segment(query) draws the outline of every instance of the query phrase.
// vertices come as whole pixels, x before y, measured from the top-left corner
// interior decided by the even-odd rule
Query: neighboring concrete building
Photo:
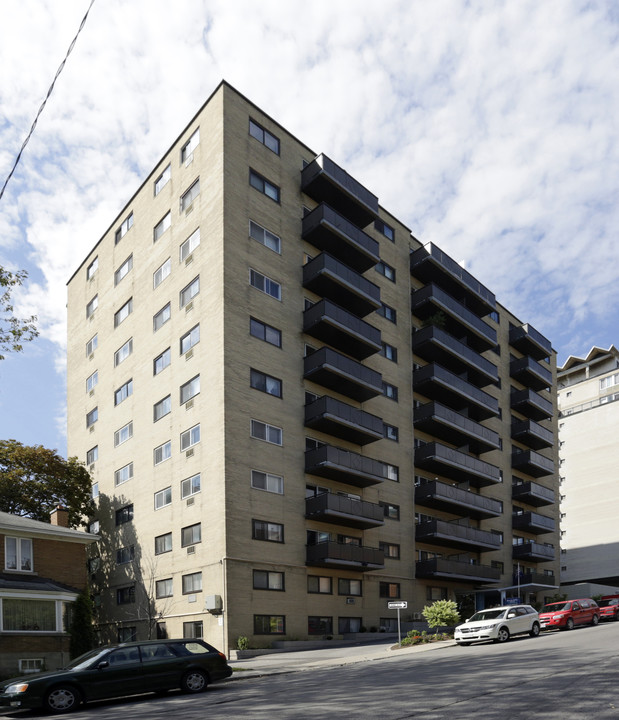
[[[497,304],[493,294],[434,244],[422,245],[403,224],[378,205],[378,198],[325,155],[318,155],[225,83],[221,84],[162,158],[68,283],[68,452],[86,460],[100,494],[93,529],[102,528],[102,561],[93,568],[103,636],[114,640],[151,634],[201,635],[224,649],[244,634],[256,645],[279,639],[339,635],[375,628],[395,629],[396,611],[387,609],[389,600],[407,600],[404,620],[416,619],[428,601],[455,597],[466,611],[521,594],[528,603],[553,593],[558,583],[558,511],[555,501],[556,428],[555,355],[548,340]]]
[[[591,583],[593,594],[617,590],[619,586],[619,525],[617,519],[619,506],[619,351],[612,345],[609,349],[593,347],[586,357],[570,356],[558,372],[560,462],[561,562],[561,584]]]
[[[0,512],[0,550],[2,554],[0,578],[0,675],[5,677],[61,667],[69,661],[69,637],[65,630],[65,620],[67,608],[87,585],[86,547],[97,540],[96,536],[68,528],[68,511],[59,509],[52,513],[51,524]]]

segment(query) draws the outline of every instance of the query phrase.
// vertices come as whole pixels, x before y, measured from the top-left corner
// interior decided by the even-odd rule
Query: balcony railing
[[[490,551],[499,549],[501,544],[499,535],[487,531],[437,519],[416,525],[416,541],[433,545],[445,546],[478,552]]]
[[[552,432],[546,428],[532,420],[520,420],[512,423],[511,432],[511,437],[516,440],[536,450],[553,446],[554,442],[554,436]]]
[[[537,478],[540,477],[554,474],[554,462],[550,459],[532,450],[525,450],[527,451],[515,452],[512,453],[512,468]]]
[[[481,487],[500,483],[502,480],[499,468],[489,463],[480,460],[453,448],[448,447],[437,442],[431,442],[415,449],[415,466],[422,469],[427,470],[459,482],[468,482],[476,487]]]
[[[524,356],[524,357],[515,359],[510,362],[510,376],[524,385],[536,390],[541,390],[552,386],[552,375],[551,371],[530,357]]]
[[[382,378],[381,374],[329,348],[323,347],[304,358],[304,377],[334,391],[348,396],[360,402],[367,400],[382,393]]]
[[[529,511],[512,514],[512,526],[514,530],[520,530],[536,534],[540,534],[554,532],[555,528],[555,523],[554,519],[541,514]]]
[[[476,454],[480,454],[500,447],[499,437],[498,433],[463,415],[437,402],[431,402],[414,409],[414,424],[415,428],[455,445],[460,446],[468,444],[470,451]]]
[[[529,388],[512,392],[510,399],[511,408],[531,419],[536,420],[548,419],[553,416],[553,403]]]
[[[376,310],[381,306],[379,286],[371,282],[345,264],[326,253],[322,253],[303,266],[303,286],[315,293],[329,299],[358,316],[363,317]]]
[[[323,493],[319,495],[306,498],[306,517],[313,520],[362,529],[376,528],[384,525],[384,509],[377,504],[332,493]]]
[[[519,559],[542,562],[554,560],[555,555],[555,551],[553,547],[532,541],[529,541],[521,544],[512,546],[512,555],[513,559]]]
[[[551,574],[532,572],[521,572],[519,576],[516,572],[512,578],[512,583],[516,585],[520,584],[521,586],[532,585],[536,585],[556,587],[555,575]]]
[[[332,541],[326,541],[312,545],[306,546],[306,564],[310,566],[348,570],[370,571],[384,568],[385,555],[383,550],[376,548]]]
[[[325,202],[346,217],[357,226],[364,227],[374,220],[378,215],[378,198],[324,154],[320,154],[302,170],[301,185],[301,190],[318,202]]]
[[[479,519],[486,518],[499,517],[503,511],[503,502],[436,480],[430,480],[415,487],[415,505],[432,508]]]
[[[543,359],[552,355],[552,343],[528,323],[523,325],[511,327],[509,333],[509,344],[524,354],[532,357],[537,360]]]
[[[501,575],[500,570],[486,565],[474,564],[463,561],[459,561],[440,558],[435,558],[428,560],[416,562],[416,578],[443,578],[446,580],[458,580],[482,582],[499,582]]]
[[[512,489],[512,499],[524,502],[530,505],[537,507],[554,504],[555,500],[555,494],[553,490],[532,481],[524,481],[513,484]]]
[[[309,427],[359,445],[364,445],[383,438],[383,419],[328,396],[322,396],[305,406],[305,425]]]
[[[361,488],[382,483],[388,477],[386,463],[346,450],[330,445],[323,445],[305,453],[305,472],[314,475],[327,478]]]

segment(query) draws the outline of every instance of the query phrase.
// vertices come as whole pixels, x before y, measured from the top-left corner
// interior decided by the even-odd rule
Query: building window
[[[157,178],[154,183],[154,195],[157,196],[164,186],[168,183],[171,178],[171,165],[169,164]]]
[[[116,565],[125,564],[133,561],[135,553],[133,545],[117,549],[116,554]]]
[[[280,142],[278,138],[273,135],[260,125],[250,118],[249,123],[249,134],[263,144],[272,151],[278,155],[280,152]]]
[[[315,616],[308,616],[308,635],[333,635],[333,621],[332,617],[324,616],[325,617]]]
[[[383,502],[379,502],[379,505],[383,508],[384,516],[387,518],[394,520],[400,520],[400,509],[399,505]]]
[[[170,365],[171,361],[171,351],[169,347],[153,360],[153,374],[156,375],[158,374],[168,366]]]
[[[115,245],[119,242],[133,225],[133,212],[131,212],[116,231],[115,234]]]
[[[35,632],[59,632],[63,629],[58,620],[62,603],[53,600],[12,598],[4,597],[2,604],[2,625],[4,631],[16,631],[25,632],[29,634]]]
[[[399,441],[399,430],[396,426],[390,425],[385,423],[383,427],[384,431],[384,438],[397,442]]]
[[[281,615],[254,615],[254,634],[259,635],[274,634],[285,635],[285,616]]]
[[[281,331],[254,318],[250,318],[250,334],[255,337],[266,342],[274,345],[277,347],[281,347],[282,343],[282,335]]]
[[[98,336],[96,333],[86,344],[86,355],[87,357],[92,355],[96,349],[98,345]]]
[[[156,598],[165,598],[173,596],[173,578],[169,578],[165,579],[156,581]]]
[[[389,280],[395,283],[396,277],[396,273],[395,268],[381,261],[375,265],[375,270]]]
[[[98,482],[94,482],[92,486],[91,491],[91,496],[93,500],[99,497],[100,492],[99,491],[99,486]]]
[[[380,220],[376,219],[374,223],[374,226],[376,230],[384,235],[388,239],[392,242],[396,241],[395,240],[395,234],[394,229]]]
[[[273,444],[281,446],[283,443],[283,432],[281,428],[259,421],[252,419],[250,434],[252,438],[258,439]]]
[[[155,537],[155,555],[163,554],[172,551],[172,532]]]
[[[392,361],[397,363],[397,348],[387,343],[382,342],[381,346],[382,345],[380,353],[382,356]]]
[[[131,337],[127,342],[122,345],[114,354],[114,365],[115,367],[121,364],[132,352],[133,346],[133,342]]]
[[[128,440],[133,436],[133,425],[131,421],[114,433],[114,446],[116,447],[122,444]]]
[[[192,621],[188,622],[183,622],[183,638],[203,638],[203,621]]]
[[[86,455],[86,465],[90,465],[94,463],[98,460],[98,446],[95,446],[89,450]]]
[[[181,309],[187,305],[200,291],[200,285],[199,276],[196,276],[180,293],[180,307]]]
[[[186,547],[192,545],[197,544],[201,542],[201,522],[193,525],[182,528],[181,533],[181,547]]]
[[[283,477],[259,471],[253,470],[251,472],[251,488],[258,489],[277,494],[283,494]]]
[[[186,143],[182,146],[181,151],[181,163],[183,163],[190,159],[190,157],[199,144],[200,140],[200,133],[199,128],[197,128]]]
[[[384,463],[385,473],[385,477],[389,480],[395,482],[399,482],[399,468],[393,465]]]
[[[258,272],[250,268],[250,284],[255,288],[266,294],[278,300],[281,300],[281,285]]]
[[[136,626],[118,627],[117,635],[117,639],[118,643],[133,642],[137,640]],[[133,600],[129,602],[135,602]]]
[[[169,258],[153,273],[153,289],[157,288],[163,281],[166,278],[170,275],[171,271],[171,259]]]
[[[193,252],[200,244],[200,228],[197,228],[180,246],[180,254],[179,258],[180,262],[184,262]]]
[[[98,371],[96,371],[86,379],[86,392],[92,392],[98,383]]]
[[[131,604],[135,603],[135,586],[125,586],[127,587],[118,588],[116,591],[116,601],[118,605],[127,604]]]
[[[159,330],[166,322],[170,320],[171,314],[171,304],[169,303],[155,314],[153,318],[153,331],[155,332]]]
[[[156,466],[171,458],[171,441],[167,441],[154,449],[154,465]]]
[[[426,599],[429,601],[448,600],[448,589],[445,587],[438,587],[426,586]]]
[[[400,545],[391,543],[383,542],[379,542],[379,547],[384,553],[386,557],[394,559],[400,559]]]
[[[88,265],[87,270],[87,280],[89,280],[93,278],[98,268],[98,256],[93,259],[93,261]]]
[[[200,192],[200,181],[198,178],[193,184],[181,197],[180,202],[180,211],[182,212],[186,210],[191,206],[192,206],[193,202]]]
[[[133,257],[131,254],[121,265],[115,272],[114,277],[114,282],[115,286],[119,284],[122,280],[131,270],[133,266]]]
[[[377,309],[376,312],[383,317],[391,322],[396,323],[397,321],[397,316],[396,311],[394,308],[383,303],[380,308]]]
[[[200,424],[198,424],[180,434],[180,446],[181,452],[186,450],[200,442]]]
[[[116,511],[115,516],[115,521],[117,527],[125,523],[132,521],[134,515],[133,504],[131,504],[123,507]]]
[[[114,314],[114,328],[118,327],[132,312],[132,297]]]
[[[400,598],[400,583],[379,582],[379,597],[384,598]]]
[[[153,422],[157,422],[159,420],[163,417],[171,412],[171,395],[169,395],[154,404],[153,409]]]
[[[114,405],[116,406],[120,404],[132,394],[133,389],[132,378],[114,392]]]
[[[280,237],[269,231],[250,219],[249,226],[249,236],[261,244],[279,254],[281,254],[281,241]]]
[[[167,487],[159,491],[154,494],[154,509],[158,510],[171,504],[172,498],[171,487]]]
[[[94,313],[98,306],[98,295],[96,295],[87,303],[86,310],[86,317],[88,318],[92,317]]]
[[[362,619],[359,617],[338,617],[338,634],[356,633],[360,632],[362,624]]]
[[[250,174],[249,179],[250,185],[276,202],[280,203],[280,188],[253,170],[250,170]]]
[[[358,596],[362,595],[362,580],[357,580],[342,578],[338,578],[338,595]]]
[[[181,499],[185,499],[194,495],[200,493],[201,487],[201,477],[200,473],[192,476],[181,481]]]
[[[184,354],[195,345],[199,342],[200,338],[200,328],[199,323],[188,332],[180,338],[180,355]]]
[[[153,242],[157,242],[171,225],[171,212],[168,212],[157,224],[154,228],[153,233]]]
[[[91,534],[98,534],[100,529],[100,524],[99,520],[95,520],[88,524],[88,533]]]
[[[189,594],[203,591],[202,590],[202,572],[197,572],[182,576],[182,590],[183,594]]]
[[[284,573],[282,572],[259,570],[253,570],[253,588],[258,589],[278,591],[284,591]]]
[[[282,398],[282,381],[276,378],[251,368],[250,377],[250,383],[251,387],[271,395]]]
[[[284,543],[284,527],[282,524],[263,521],[254,519],[252,522],[252,537],[255,539],[273,542]]]
[[[200,375],[197,375],[189,381],[180,387],[180,404],[182,405],[192,398],[199,394],[200,390]]]
[[[133,462],[131,462],[126,465],[120,468],[114,472],[114,477],[115,487],[122,484],[133,478]]]
[[[27,538],[9,537],[5,536],[5,570],[15,570],[29,572],[33,571],[33,563],[32,540]]]
[[[98,418],[98,407],[93,408],[86,416],[86,427],[89,428],[93,426],[97,422]]]
[[[600,391],[601,391],[619,384],[619,373],[616,374],[600,379]],[[566,393],[566,397],[571,396],[571,391]]]
[[[332,594],[332,578],[325,576],[317,576],[309,575],[307,578],[307,589],[308,593],[328,594]]]
[[[398,388],[390,383],[384,382],[383,381],[382,386],[383,394],[384,396],[397,402],[398,400]]]

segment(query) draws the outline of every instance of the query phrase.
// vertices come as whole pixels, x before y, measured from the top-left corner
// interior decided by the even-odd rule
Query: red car
[[[539,613],[540,624],[542,629],[558,629],[571,630],[576,625],[590,624],[594,626],[598,624],[600,617],[600,610],[596,602],[591,599],[576,599],[550,603],[545,605]]]
[[[599,602],[600,620],[610,620],[619,621],[619,596],[615,595],[613,596],[604,596]]]

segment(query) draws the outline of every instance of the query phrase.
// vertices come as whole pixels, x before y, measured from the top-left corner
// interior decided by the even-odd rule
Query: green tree
[[[440,626],[451,626],[455,625],[459,622],[460,618],[456,602],[449,600],[438,600],[431,605],[423,608],[422,613],[430,628],[437,628]]]
[[[94,506],[91,495],[91,478],[84,465],[75,458],[63,459],[56,451],[39,446],[27,446],[15,440],[0,440],[0,511],[48,522],[50,513],[60,504],[69,510],[69,525],[76,528],[83,522],[83,518],[93,514]]]
[[[70,637],[70,653],[72,659],[92,649],[95,645],[95,637],[93,621],[92,603],[87,591],[82,591],[70,607],[70,618],[68,624],[68,630]]]
[[[22,343],[33,340],[39,333],[35,324],[36,316],[22,319],[15,317],[11,296],[12,290],[17,286],[21,286],[27,275],[27,271],[18,271],[14,273],[0,266],[0,360],[4,359],[3,352],[20,352],[23,348]]]

